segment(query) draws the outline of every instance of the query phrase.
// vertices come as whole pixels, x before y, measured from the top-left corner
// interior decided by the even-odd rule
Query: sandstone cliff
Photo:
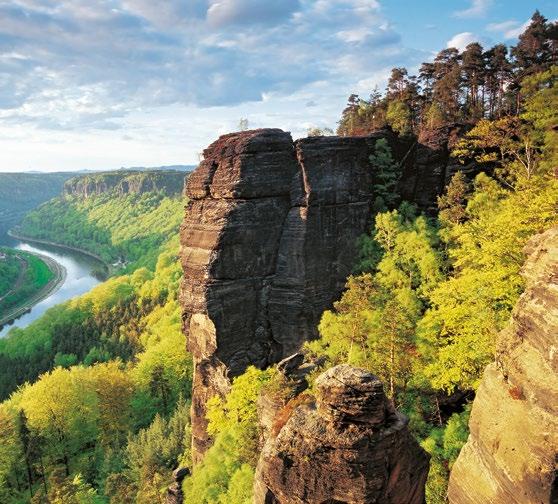
[[[277,434],[269,437],[261,454],[256,473],[254,504],[367,504],[371,503],[394,504],[424,504],[424,487],[429,468],[428,457],[407,430],[407,419],[395,410],[384,394],[382,383],[367,371],[341,364],[325,372],[316,381],[317,400],[297,407]]]
[[[523,270],[527,286],[514,311],[510,326],[500,335],[496,362],[487,367],[473,406],[470,422],[470,436],[452,470],[449,488],[449,500],[451,504],[558,504],[558,480],[557,476],[558,446],[558,226],[532,239],[525,250],[529,255]]]
[[[340,296],[357,256],[356,238],[369,230],[372,214],[374,171],[369,159],[379,138],[387,138],[396,157],[405,168],[400,188],[407,199],[418,202],[423,210],[432,207],[446,180],[445,165],[435,165],[436,154],[425,158],[425,152],[436,151],[428,146],[399,141],[392,133],[386,132],[366,137],[312,137],[293,142],[290,135],[276,128],[228,134],[220,138],[204,151],[204,160],[188,179],[186,190],[189,202],[181,234],[184,279],[181,301],[184,312],[184,328],[195,364],[192,415],[194,460],[198,460],[210,443],[206,433],[205,404],[210,397],[227,393],[230,378],[240,374],[250,365],[266,367],[297,351],[303,342],[317,336],[317,326],[323,312]],[[413,173],[418,153],[423,156],[416,168],[421,174]]]
[[[184,184],[185,172],[170,171],[134,171],[123,170],[111,172],[99,173],[77,176],[65,182],[63,194],[85,198],[109,192],[114,192],[119,195],[130,194],[139,194],[156,191],[160,191],[168,195],[177,195],[181,193]]]

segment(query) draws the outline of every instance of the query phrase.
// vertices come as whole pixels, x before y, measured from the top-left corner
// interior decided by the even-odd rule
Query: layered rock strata
[[[428,457],[407,430],[407,419],[395,410],[384,394],[382,383],[374,376],[364,370],[341,364],[325,372],[316,381],[316,400],[296,408],[276,435],[269,437],[262,451],[256,472],[254,504],[423,504],[425,483],[429,468]]]
[[[221,137],[204,151],[204,159],[188,179],[185,191],[189,201],[181,234],[184,280],[181,301],[184,312],[184,328],[195,364],[192,413],[194,459],[198,459],[210,442],[206,433],[205,405],[210,396],[226,394],[232,377],[239,375],[250,365],[264,367],[277,362],[298,350],[303,342],[315,338],[320,317],[340,295],[357,257],[357,238],[370,229],[375,167],[369,162],[377,140],[385,137],[399,161],[405,168],[400,188],[408,199],[419,201],[422,208],[432,207],[442,187],[445,173],[437,173],[421,186],[412,176],[417,147],[411,142],[400,142],[392,133],[384,132],[366,137],[313,137],[293,142],[290,134],[277,129],[264,129],[230,134]]]
[[[496,362],[488,366],[474,402],[470,420],[470,435],[452,470],[449,488],[449,500],[451,504],[558,504],[558,234],[558,226],[530,240],[526,250],[529,255],[523,270],[526,288],[514,310],[510,326],[500,334]]]
[[[181,235],[184,278],[181,300],[184,311],[184,326],[195,365],[192,416],[194,458],[206,449],[209,442],[206,434],[205,405],[210,396],[227,393],[230,378],[240,374],[250,365],[263,367],[278,361],[298,350],[303,342],[315,337],[320,316],[339,296],[356,258],[358,237],[369,229],[371,215],[373,171],[368,158],[377,137],[349,138],[327,137],[303,139],[293,143],[291,135],[275,128],[224,135],[204,151],[204,160],[188,179],[186,190],[189,202]]]

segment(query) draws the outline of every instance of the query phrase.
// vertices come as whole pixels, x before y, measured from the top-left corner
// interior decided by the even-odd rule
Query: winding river
[[[4,326],[0,331],[0,338],[4,337],[13,327],[23,328],[44,314],[46,310],[58,304],[85,293],[104,280],[102,273],[103,265],[93,258],[77,252],[52,246],[21,241],[5,236],[0,236],[0,245],[6,246],[25,251],[38,253],[51,258],[63,266],[68,274],[59,289],[32,307],[30,311],[24,314],[11,323]]]

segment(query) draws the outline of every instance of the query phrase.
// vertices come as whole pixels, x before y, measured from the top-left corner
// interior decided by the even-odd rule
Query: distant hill
[[[180,194],[183,188],[186,172],[173,170],[134,170],[130,169],[104,172],[97,172],[76,176],[66,181],[64,185],[64,194],[85,198],[106,193],[113,192],[119,195],[130,194],[141,194],[149,192],[161,192],[168,196]]]
[[[19,223],[27,212],[61,193],[65,182],[77,173],[0,173],[0,240],[10,228]]]
[[[118,170],[109,172],[99,172],[77,175],[65,182],[63,193],[27,213],[16,231],[23,236],[78,248],[95,254],[107,263],[130,266],[130,271],[139,266],[154,267],[162,245],[171,237],[176,236],[183,214],[184,203],[182,193],[186,173],[182,171],[160,170],[140,171]]]

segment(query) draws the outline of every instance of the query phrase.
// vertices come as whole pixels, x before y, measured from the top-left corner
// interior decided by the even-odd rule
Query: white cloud
[[[510,20],[498,23],[491,23],[486,26],[487,30],[492,32],[496,32],[500,34],[505,40],[509,40],[518,38],[525,30],[530,24],[531,20],[530,19],[522,23],[515,20]]]
[[[195,163],[197,153],[220,132],[236,128],[239,117],[248,117],[253,126],[277,126],[292,130],[295,135],[305,134],[300,125],[308,123],[306,103],[313,102],[312,123],[334,127],[347,96],[355,90],[366,96],[372,90],[367,86],[384,81],[391,66],[415,66],[426,57],[421,51],[406,49],[376,0],[169,0],[157,3],[147,0],[0,0],[0,169],[53,168],[107,168],[125,165]]]
[[[447,43],[447,47],[449,48],[453,47],[458,49],[463,52],[467,45],[473,42],[477,42],[479,39],[476,35],[470,32],[464,32],[454,35]]]
[[[454,12],[454,16],[460,18],[476,18],[484,16],[493,3],[493,0],[471,0],[471,5],[467,9],[461,10]]]

